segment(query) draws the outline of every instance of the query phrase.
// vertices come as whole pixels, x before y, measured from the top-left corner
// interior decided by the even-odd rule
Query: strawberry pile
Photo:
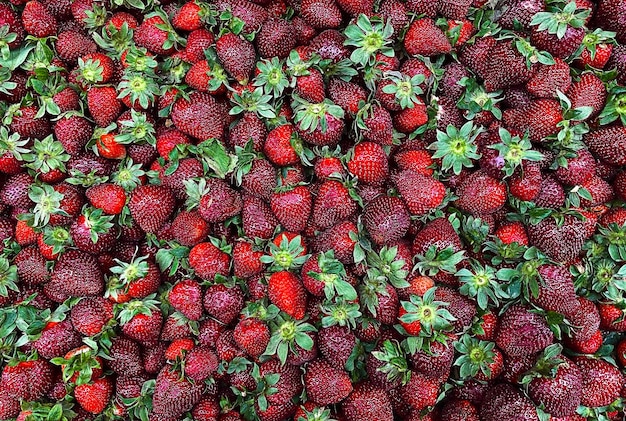
[[[621,420],[626,416],[626,60],[626,4],[625,0],[3,0],[0,4],[0,350],[0,420],[281,421],[406,421]]]

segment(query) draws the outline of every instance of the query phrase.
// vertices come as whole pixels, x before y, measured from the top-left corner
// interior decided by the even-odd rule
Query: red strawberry
[[[361,142],[353,148],[352,155],[347,164],[349,170],[351,174],[357,177],[359,181],[371,184],[382,184],[387,177],[388,173],[388,158],[381,145],[370,142]]]
[[[602,110],[604,108],[607,96],[607,91],[601,79],[593,73],[584,73],[576,83],[575,81],[567,92],[567,95],[570,100],[572,105],[571,108],[574,109],[582,107],[591,107],[592,111],[588,118],[589,119],[595,118]]]
[[[304,230],[310,214],[312,205],[312,198],[309,189],[305,186],[300,185],[294,188],[288,189],[280,189],[271,196],[271,208],[273,213],[284,228],[293,232],[300,232]]]
[[[574,358],[574,362],[581,372],[582,376],[582,395],[581,404],[590,407],[599,407],[608,405],[619,397],[623,382],[623,378],[618,368],[606,361],[584,356]]]
[[[121,213],[126,203],[126,193],[122,187],[111,183],[101,183],[103,184],[98,184],[91,187],[85,193],[92,206],[103,210],[106,214],[113,215],[117,215]]]
[[[411,170],[404,170],[391,177],[412,215],[424,215],[440,206],[446,194],[446,190],[444,184],[433,178],[416,172]]]
[[[570,74],[569,64],[556,57],[554,65],[542,65],[539,69],[527,83],[526,87],[529,93],[536,97],[543,98],[552,98],[557,96],[557,89],[563,93],[567,92],[572,81]]]
[[[203,279],[212,280],[218,274],[225,276],[229,274],[230,259],[228,255],[210,242],[204,242],[196,245],[189,251],[189,263],[197,275]]]
[[[335,180],[327,180],[319,187],[313,208],[312,218],[315,225],[323,229],[329,228],[333,225],[346,219],[357,211],[357,204],[350,192],[349,188],[340,182]]]
[[[150,52],[155,54],[168,55],[174,51],[174,46],[176,38],[174,30],[164,18],[165,15],[154,13],[146,16],[142,23],[134,32],[133,39],[138,46],[144,47]]]
[[[39,38],[44,38],[55,35],[57,33],[58,25],[55,16],[41,3],[35,0],[31,0],[26,3],[22,12],[22,24],[27,33]]]
[[[226,117],[224,109],[220,103],[208,93],[200,92],[194,92],[189,96],[189,100],[180,97],[174,104],[172,108],[171,117],[174,124],[180,131],[186,134],[202,141],[212,138],[221,139],[224,133],[224,121]]]
[[[199,285],[196,281],[189,279],[185,280],[182,280],[175,284],[170,291],[168,296],[168,300],[174,309],[182,313],[186,317],[191,320],[199,320],[202,314],[203,309],[202,304],[202,291]]]
[[[404,237],[410,226],[410,216],[405,204],[400,198],[386,195],[381,195],[366,204],[363,214],[363,223],[374,243],[379,245],[390,244]]]
[[[427,18],[423,18],[414,21],[409,28],[404,39],[404,45],[408,54],[413,55],[421,55],[430,56],[449,53],[452,47],[444,32],[436,26],[434,20]]]
[[[342,21],[341,12],[334,0],[302,0],[300,8],[300,12],[303,19],[310,25],[315,28],[322,29],[338,28]]]
[[[272,273],[268,281],[268,295],[272,303],[280,309],[292,317],[298,320],[304,318],[306,307],[306,293],[301,282],[293,273],[285,271]]]
[[[169,218],[174,210],[175,200],[172,191],[168,188],[164,186],[139,186],[133,191],[128,205],[133,218],[144,231],[152,233],[156,232]]]
[[[105,127],[114,122],[122,111],[122,104],[117,98],[117,91],[112,86],[92,86],[87,92],[87,103],[90,114],[98,126]]]
[[[323,360],[316,360],[307,364],[307,370],[304,378],[304,382],[307,394],[310,399],[320,405],[328,405],[338,403],[347,397],[353,389],[348,373],[332,366]]]
[[[19,361],[4,367],[1,378],[1,383],[6,394],[17,399],[29,401],[35,401],[44,397],[47,391],[52,387],[53,379],[53,372],[52,365],[47,361],[43,359],[35,359],[26,361]]]
[[[268,19],[262,26],[260,31],[256,36],[255,40],[259,54],[262,58],[270,58],[275,57],[284,58],[288,56],[290,52],[297,44],[297,38],[293,36],[294,31],[294,27],[292,23],[283,19]]]
[[[255,58],[256,56],[254,46],[248,41],[232,33],[228,33],[221,36],[216,43],[216,50],[218,57],[226,71],[242,85],[246,85],[250,77],[255,66]]]
[[[238,286],[228,287],[222,284],[217,284],[207,288],[203,301],[204,307],[208,314],[224,324],[229,324],[237,317],[244,305],[244,294]]]
[[[250,356],[254,358],[257,358],[264,353],[270,340],[270,331],[267,325],[261,320],[253,318],[247,318],[240,321],[235,327],[233,333],[234,339],[238,346]]]
[[[347,421],[356,421],[365,419],[369,419],[383,421],[390,421],[394,420],[391,404],[389,397],[385,391],[376,387],[369,383],[365,382],[355,386],[353,391],[342,404],[343,412]]]
[[[502,182],[489,176],[484,171],[479,170],[466,177],[457,188],[456,193],[458,197],[456,203],[459,208],[463,210],[477,215],[493,213],[502,207],[506,201],[506,185]]]
[[[505,124],[508,128],[522,133],[528,131],[531,141],[536,142],[544,142],[546,137],[557,133],[560,129],[556,126],[563,118],[560,105],[556,100],[541,99],[533,101],[527,106],[522,108],[505,110],[503,115]]]
[[[99,414],[105,409],[108,404],[113,392],[113,385],[110,377],[102,377],[89,383],[76,386],[74,390],[74,396],[79,405],[86,411],[95,414]]]

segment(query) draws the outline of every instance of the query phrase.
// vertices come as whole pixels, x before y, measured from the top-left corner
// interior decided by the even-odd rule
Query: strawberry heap
[[[626,1],[612,0],[2,0],[0,10],[0,420],[44,421],[286,421],[538,421],[623,420],[626,410]]]

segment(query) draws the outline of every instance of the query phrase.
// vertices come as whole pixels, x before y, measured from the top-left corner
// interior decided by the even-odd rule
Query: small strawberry
[[[270,301],[283,311],[295,319],[299,320],[304,317],[306,308],[306,293],[301,281],[291,272],[281,271],[272,274],[268,281],[268,294]]]
[[[102,377],[89,383],[76,386],[74,390],[74,396],[79,405],[86,411],[93,414],[98,414],[104,411],[104,410],[108,404],[113,392],[113,384],[110,377]]]

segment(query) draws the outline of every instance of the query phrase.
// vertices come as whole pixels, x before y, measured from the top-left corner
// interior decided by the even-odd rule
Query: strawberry
[[[104,282],[102,272],[95,257],[84,252],[75,250],[65,251],[58,259],[51,274],[51,279],[46,287],[52,291],[57,291],[63,295],[70,296],[79,297],[101,295],[104,289]]]
[[[557,89],[563,93],[568,91],[572,81],[570,74],[569,64],[556,57],[554,65],[542,65],[539,69],[526,84],[526,88],[533,96],[541,98],[552,98],[557,96]]]
[[[580,371],[582,378],[582,393],[581,404],[590,407],[598,407],[607,405],[614,401],[619,396],[623,381],[620,371],[613,365],[603,360],[596,359],[592,357],[581,356],[575,358],[574,362]]]
[[[187,43],[184,50],[186,59],[192,64],[201,61],[205,59],[204,50],[213,44],[215,40],[213,34],[204,28],[193,30],[187,37]]]
[[[369,383],[360,383],[354,387],[354,389],[342,404],[342,409],[347,421],[356,421],[370,418],[382,421],[391,421],[394,419],[390,400],[387,394],[384,390],[378,388]]]
[[[408,169],[393,175],[392,179],[412,215],[424,215],[440,206],[446,194],[445,186],[440,182],[430,177]]]
[[[182,313],[186,317],[191,320],[199,320],[202,314],[202,292],[198,282],[188,279],[186,280],[181,280],[173,286],[168,295],[168,299],[173,308]]]
[[[54,127],[54,133],[58,141],[62,144],[65,151],[72,155],[79,155],[91,137],[94,131],[91,125],[87,119],[83,117],[75,115],[71,115],[60,119],[56,123]]]
[[[592,73],[585,73],[580,77],[579,81],[573,83],[567,93],[572,105],[571,108],[574,109],[582,107],[591,107],[592,111],[588,118],[589,119],[593,119],[601,112],[605,105],[607,94],[606,88],[598,76]]]
[[[405,108],[393,116],[393,124],[399,132],[407,134],[416,130],[421,126],[428,122],[428,117],[426,105],[420,100],[417,101],[412,108]]]
[[[238,322],[233,331],[233,337],[238,346],[250,356],[254,358],[257,358],[264,353],[270,340],[270,330],[264,322],[258,319],[252,318],[247,318]]]
[[[529,312],[526,308],[519,306],[512,306],[501,316],[498,331],[496,335],[496,343],[501,350],[508,356],[515,357],[532,354],[540,351],[553,342],[553,335],[548,326],[543,316]]]
[[[506,185],[501,181],[491,177],[483,171],[479,170],[467,176],[457,188],[456,193],[458,197],[456,204],[461,209],[476,215],[480,215],[494,213],[504,205],[506,201]]]
[[[440,54],[446,54],[450,52],[452,47],[444,32],[436,26],[434,20],[429,18],[423,18],[414,21],[410,26],[404,38],[404,46],[408,54],[413,55],[418,55],[432,56]]]
[[[353,388],[348,375],[345,371],[334,368],[323,360],[315,360],[307,365],[307,370],[304,377],[304,382],[307,394],[311,399],[321,405],[327,405],[341,402],[344,399],[350,394]]]
[[[549,257],[556,261],[563,262],[572,260],[579,254],[588,235],[588,222],[595,226],[594,219],[584,220],[577,219],[576,216],[565,214],[563,223],[559,224],[551,217],[544,219],[532,227],[528,231],[529,237],[531,244],[539,248]]]
[[[278,189],[272,196],[270,202],[272,211],[278,220],[285,229],[295,232],[300,232],[304,230],[310,214],[312,206],[312,199],[310,191],[306,186],[301,185],[293,188]]]
[[[616,32],[616,39],[623,45],[626,41],[626,32],[621,24],[626,18],[626,9],[622,2],[614,0],[603,0],[598,3],[598,8],[595,15],[596,22],[604,22],[602,27],[608,30]]]
[[[100,297],[88,297],[80,300],[77,304],[72,307],[70,314],[70,319],[74,328],[83,335],[88,336],[94,336],[101,332],[105,326],[113,317],[113,306],[111,302]]]
[[[107,86],[92,86],[87,92],[87,103],[90,114],[98,126],[105,127],[114,122],[122,111],[122,104],[117,98],[117,93],[114,87]]]
[[[360,107],[359,105],[360,101],[365,102],[367,98],[366,91],[359,84],[344,81],[338,78],[331,78],[328,84],[328,95],[331,100],[342,108],[346,114],[352,116],[356,115]]]
[[[358,178],[359,181],[371,184],[381,184],[388,175],[388,158],[381,145],[370,142],[361,142],[354,147],[351,158],[348,160],[347,167],[351,174]]]
[[[327,180],[319,187],[313,208],[312,216],[314,224],[323,229],[328,228],[335,224],[348,218],[357,211],[357,204],[348,187],[336,180]]]
[[[283,19],[267,19],[263,24],[255,39],[256,44],[259,55],[264,58],[278,57],[283,58],[287,57],[292,49],[297,45],[297,38],[293,37],[294,28],[292,23]]]
[[[158,419],[177,419],[186,412],[191,410],[195,404],[199,402],[202,396],[202,382],[191,382],[170,366],[165,366],[160,371],[157,377],[153,396],[152,413],[152,417],[163,417]]]
[[[251,195],[245,195],[243,198],[242,219],[244,232],[248,238],[257,238],[268,239],[273,235],[274,231],[278,225],[278,221],[271,209],[262,199]]]
[[[234,78],[242,85],[246,85],[250,77],[255,66],[255,58],[256,56],[254,46],[248,41],[232,33],[228,33],[221,36],[216,42],[216,51],[219,59],[227,73]]]
[[[239,18],[244,23],[243,28],[243,33],[247,35],[259,30],[261,26],[269,16],[267,10],[259,4],[245,0],[218,0],[216,3],[219,11],[223,12],[227,10],[231,11],[234,17]]]
[[[217,275],[227,276],[229,272],[230,260],[228,255],[210,242],[203,242],[194,246],[189,253],[189,264],[194,270],[196,274],[203,279],[211,280]]]
[[[53,369],[51,364],[47,361],[43,359],[34,359],[25,361],[16,361],[11,364],[4,367],[1,378],[1,382],[7,395],[21,400],[34,401],[43,398],[48,390],[52,387],[53,379]]]
[[[608,163],[614,165],[624,165],[626,162],[626,127],[606,127],[587,133],[584,137],[584,142],[590,148],[588,149],[599,158]]]
[[[124,304],[123,310],[119,313],[118,317],[122,326],[122,331],[128,338],[142,342],[148,342],[157,339],[163,322],[163,316],[161,312],[155,305],[156,302],[152,300],[147,300],[143,302],[138,300],[134,300]]]
[[[35,0],[31,0],[26,3],[22,12],[22,23],[25,31],[29,34],[39,38],[43,38],[56,35],[58,27],[57,21],[54,15],[41,3]]]
[[[244,306],[244,298],[243,293],[238,286],[228,287],[222,284],[217,284],[207,288],[203,301],[204,307],[208,314],[224,324],[228,324],[234,320]]]
[[[379,245],[388,244],[398,240],[404,236],[408,230],[410,225],[410,216],[405,204],[400,198],[391,196],[381,195],[366,204],[363,215],[363,223],[374,243]]]
[[[504,383],[495,386],[489,389],[485,395],[480,410],[480,419],[486,421],[494,421],[506,419],[535,420],[537,419],[536,409],[532,402],[515,387],[513,385]]]
[[[174,45],[176,42],[176,36],[174,31],[167,20],[165,15],[161,12],[155,12],[148,15],[134,32],[133,39],[137,45],[145,48],[152,53],[156,54],[167,55],[171,54],[174,50]]]
[[[208,93],[200,92],[194,92],[189,96],[189,100],[182,98],[177,99],[172,108],[171,117],[177,129],[186,134],[202,141],[212,138],[221,139],[224,133],[224,121],[225,117],[224,110],[220,103]]]
[[[219,361],[214,351],[208,347],[198,346],[190,350],[187,354],[185,360],[185,374],[188,378],[197,382],[202,382],[208,379],[215,374],[219,367]]]
[[[283,311],[292,317],[299,320],[304,317],[306,306],[306,294],[302,283],[293,273],[285,271],[272,273],[268,281],[268,294],[270,301]]]
[[[163,186],[139,186],[132,192],[128,207],[133,218],[144,231],[152,233],[157,231],[170,217],[174,209],[175,201],[172,191],[168,188]]]
[[[559,131],[557,124],[564,119],[558,101],[554,100],[541,99],[533,101],[527,106],[522,108],[505,110],[503,115],[505,124],[509,130],[514,130],[520,132],[528,131],[531,141],[536,142],[540,142],[544,141],[546,137],[555,134]]]
[[[294,134],[294,127],[289,124],[276,127],[268,133],[264,143],[263,150],[269,161],[278,166],[288,166],[300,162],[300,158],[296,151],[298,141]]]
[[[90,413],[97,414],[101,413],[108,404],[113,392],[113,385],[110,377],[102,377],[89,383],[76,386],[74,390],[74,396],[79,405],[86,411]]]
[[[334,0],[302,0],[300,7],[300,12],[303,19],[310,25],[315,28],[322,29],[338,28],[342,21],[341,12]]]

